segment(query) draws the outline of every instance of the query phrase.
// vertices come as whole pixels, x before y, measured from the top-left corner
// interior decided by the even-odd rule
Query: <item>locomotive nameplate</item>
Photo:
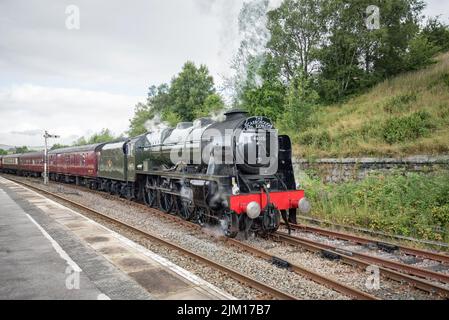
[[[254,130],[258,129],[269,130],[273,129],[274,127],[270,120],[268,118],[264,117],[251,117],[247,119],[246,119],[242,126],[243,130]]]

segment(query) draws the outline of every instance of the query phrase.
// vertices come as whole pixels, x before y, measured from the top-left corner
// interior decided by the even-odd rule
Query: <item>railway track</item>
[[[446,282],[448,278],[447,275],[403,264],[358,252],[341,249],[336,246],[304,238],[289,235],[283,232],[278,232],[270,236],[273,240],[283,242],[295,246],[300,247],[312,252],[319,253],[329,259],[341,260],[341,261],[351,265],[355,265],[364,268],[374,265],[378,266],[381,273],[390,279],[408,283],[415,287],[433,294],[433,293],[441,295],[442,297],[449,298],[449,289],[443,286],[427,280],[428,279]]]
[[[449,252],[449,244],[441,242],[435,241],[426,240],[403,236],[385,233],[364,228],[338,224],[333,222],[325,221],[301,215],[297,218],[306,221],[308,227],[314,229],[317,225],[316,229],[320,229],[327,230],[330,232],[335,232],[328,229],[331,228],[334,230],[343,230],[351,232],[353,234],[363,234],[375,238],[391,239],[397,241],[413,243],[418,243],[436,249],[438,248],[441,251]],[[344,234],[346,233],[335,231],[338,234]],[[304,225],[298,225],[301,226],[306,226]]]
[[[419,249],[409,247],[398,244],[395,244],[371,239],[347,233],[330,230],[317,227],[309,226],[298,224],[290,224],[290,227],[294,230],[313,233],[325,236],[330,238],[344,240],[352,242],[357,244],[368,245],[374,245],[380,248],[387,248],[390,250],[397,251],[401,252],[405,254],[432,260],[444,263],[449,263],[449,255],[446,254]]]
[[[227,267],[195,253],[169,241],[142,230],[123,221],[118,220],[70,199],[22,181],[13,179],[8,176],[7,179],[41,193],[43,193],[52,197],[93,214],[112,223],[117,224],[143,236],[150,240],[155,241],[180,252],[218,270],[227,274],[236,280],[244,283],[251,287],[278,299],[297,300],[298,298],[260,282],[252,278],[242,274],[235,270]],[[352,298],[360,300],[378,300],[378,298],[360,290],[346,285],[335,280],[297,265],[259,249],[234,239],[223,238],[223,241],[244,251],[282,267],[322,285]],[[200,226],[191,222],[185,221],[175,216],[164,213],[139,203],[131,202],[134,205],[140,206],[162,217],[182,224],[191,228],[200,228]]]

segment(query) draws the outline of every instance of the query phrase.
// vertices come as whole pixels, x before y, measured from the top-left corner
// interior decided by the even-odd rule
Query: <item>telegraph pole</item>
[[[49,134],[46,130],[44,136],[45,142],[44,161],[44,184],[47,185],[48,183],[48,165],[49,167],[48,160],[48,139],[51,138],[57,139],[61,136],[53,135]]]

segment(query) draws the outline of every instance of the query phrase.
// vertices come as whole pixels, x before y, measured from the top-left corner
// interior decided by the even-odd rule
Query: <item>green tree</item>
[[[61,144],[56,143],[56,144],[53,145],[50,150],[62,149],[65,148],[69,147],[69,146]]]
[[[154,112],[151,107],[147,104],[141,103],[139,102],[135,107],[134,111],[134,115],[130,122],[130,127],[128,131],[129,136],[137,136],[143,134],[148,131],[145,126],[146,122],[154,117]]]
[[[327,40],[318,51],[317,55],[320,66],[317,76],[317,83],[316,88],[323,100],[327,102],[333,102],[345,96],[353,93],[368,85],[372,78],[370,74],[372,67],[373,51],[378,43],[378,38],[379,32],[376,30],[370,30],[366,27],[365,18],[366,8],[370,5],[369,0],[363,0],[348,3],[343,0],[333,0],[326,3],[325,18],[327,27],[325,37]]]
[[[196,109],[194,113],[195,114],[195,118],[207,117],[224,109],[225,105],[222,99],[219,95],[214,93],[214,94],[209,95],[205,100],[202,108],[200,109]]]
[[[431,58],[435,51],[432,43],[438,39],[444,39],[444,27],[434,23],[429,25],[427,34],[433,34],[433,38],[427,42],[420,35],[420,25],[425,4],[422,0],[399,0],[395,1],[373,0],[348,1],[344,0],[284,0],[278,8],[267,13],[270,39],[265,48],[279,67],[279,74],[273,74],[272,82],[280,79],[285,86],[289,87],[291,82],[301,78],[304,86],[309,85],[309,78],[324,102],[333,102],[356,93],[388,77],[424,66],[431,62]],[[367,27],[368,7],[374,5],[380,8],[380,27],[373,30]],[[260,102],[260,90],[255,90],[255,85],[245,84],[244,89],[252,91],[242,93],[248,106],[248,95]],[[246,82],[252,78],[248,67]],[[247,64],[252,60],[247,58],[240,63]],[[256,98],[253,93],[259,93]],[[282,112],[282,108],[277,111]]]
[[[150,86],[148,94],[147,105],[152,109],[155,114],[162,114],[166,109],[166,108],[172,104],[170,94],[169,95],[170,90],[170,86],[167,84],[162,84],[157,87],[155,86]]]
[[[80,146],[87,145],[89,144],[85,137],[83,136],[79,138],[72,144],[75,146]]]
[[[407,70],[417,70],[421,68],[434,62],[433,57],[440,49],[425,36],[423,35],[419,35],[411,40],[409,46],[409,50],[404,60],[404,68]]]
[[[146,133],[150,129],[148,126],[149,121],[153,119],[157,115],[161,116],[161,118],[169,117],[171,115],[167,113],[169,112],[173,113],[170,109],[171,101],[169,93],[170,88],[168,84],[162,84],[158,86],[154,86],[154,85],[149,88],[147,102],[146,104],[140,102],[135,106],[134,115],[130,122],[130,127],[128,131],[128,136],[137,136]],[[164,121],[168,121],[165,118]],[[173,117],[170,119],[173,120]]]
[[[8,153],[6,150],[2,149],[0,149],[0,155],[7,155]]]
[[[426,50],[419,52],[414,50],[424,44],[418,37],[420,29],[421,14],[425,6],[422,0],[400,0],[394,1],[372,0],[360,0],[356,2],[349,2],[342,0],[328,1],[327,32],[327,40],[319,52],[320,70],[318,74],[318,84],[317,88],[322,98],[327,102],[334,102],[346,96],[357,93],[385,78],[426,65],[433,54],[435,50]],[[366,11],[369,5],[376,5],[380,11],[380,24],[378,29],[370,30],[366,25]]]
[[[85,137],[81,137],[77,140],[74,142],[74,146],[90,145],[91,144],[104,143],[113,141],[119,138],[115,136],[114,136],[110,130],[108,129],[102,129],[99,133],[95,133],[90,137],[86,139]]]
[[[170,111],[180,116],[183,121],[193,121],[195,117],[195,113],[202,110],[205,102],[209,96],[215,94],[214,83],[213,78],[204,64],[197,68],[193,62],[186,62],[182,70],[178,75],[172,79],[169,94],[169,100],[170,104],[164,109],[163,113]]]
[[[422,32],[422,35],[427,38],[428,41],[434,46],[438,47],[441,51],[445,51],[449,50],[449,26],[440,21],[439,17],[433,17],[428,20],[426,25]]]
[[[381,14],[381,29],[377,32],[380,34],[379,43],[373,55],[374,72],[382,79],[396,75],[401,72],[408,71],[404,66],[407,65],[403,62],[407,59],[407,53],[409,49],[411,41],[416,38],[420,30],[420,24],[422,21],[422,13],[426,5],[423,0],[405,0],[389,1],[377,0],[372,3],[379,6]]]
[[[288,88],[285,102],[284,111],[279,117],[277,123],[277,127],[282,131],[290,134],[293,136],[297,136],[298,132],[302,132],[313,125],[313,121],[311,120],[311,116],[316,108],[318,107],[319,97],[318,93],[314,90],[311,79],[307,80],[301,77],[297,77],[292,81]]]
[[[135,113],[133,117],[130,121],[129,135],[134,136],[142,134],[150,130],[151,121],[156,117],[171,126],[183,121],[193,121],[195,118],[208,116],[212,113],[224,108],[224,103],[220,95],[216,93],[213,80],[206,66],[202,65],[197,68],[193,62],[187,62],[180,73],[173,78],[170,85],[164,84],[157,87],[152,85],[149,89],[147,103],[138,103],[135,108]]]
[[[282,74],[287,83],[299,73],[303,74],[305,78],[309,77],[314,70],[316,63],[316,52],[325,39],[323,38],[326,31],[327,13],[327,0],[284,0],[279,8],[273,10],[268,13],[268,27],[271,37],[267,46],[273,57],[277,59],[280,66]]]
[[[248,70],[248,80],[243,91],[241,106],[253,115],[259,115],[268,117],[274,121],[285,111],[285,103],[286,87],[279,78],[280,68],[277,62],[267,53],[263,66],[259,68],[257,62],[253,65],[250,64]],[[260,78],[260,80],[256,80],[251,77]]]
[[[29,150],[27,146],[23,146],[21,147],[16,147],[14,151],[15,154],[20,154],[32,152],[32,150]]]
[[[180,115],[172,111],[168,110],[163,113],[163,120],[165,123],[167,125],[171,127],[175,127],[178,123],[183,121],[183,120]]]
[[[89,138],[88,143],[91,144],[95,144],[99,143],[110,142],[118,138],[116,137],[115,137],[109,129],[103,129],[98,133],[96,133]]]

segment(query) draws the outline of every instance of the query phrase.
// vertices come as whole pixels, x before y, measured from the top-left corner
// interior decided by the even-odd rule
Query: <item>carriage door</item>
[[[135,155],[134,144],[131,142],[127,142],[126,145],[126,160],[125,162],[127,166],[127,173],[126,175],[127,179],[125,179],[129,182],[134,182],[135,180]]]

